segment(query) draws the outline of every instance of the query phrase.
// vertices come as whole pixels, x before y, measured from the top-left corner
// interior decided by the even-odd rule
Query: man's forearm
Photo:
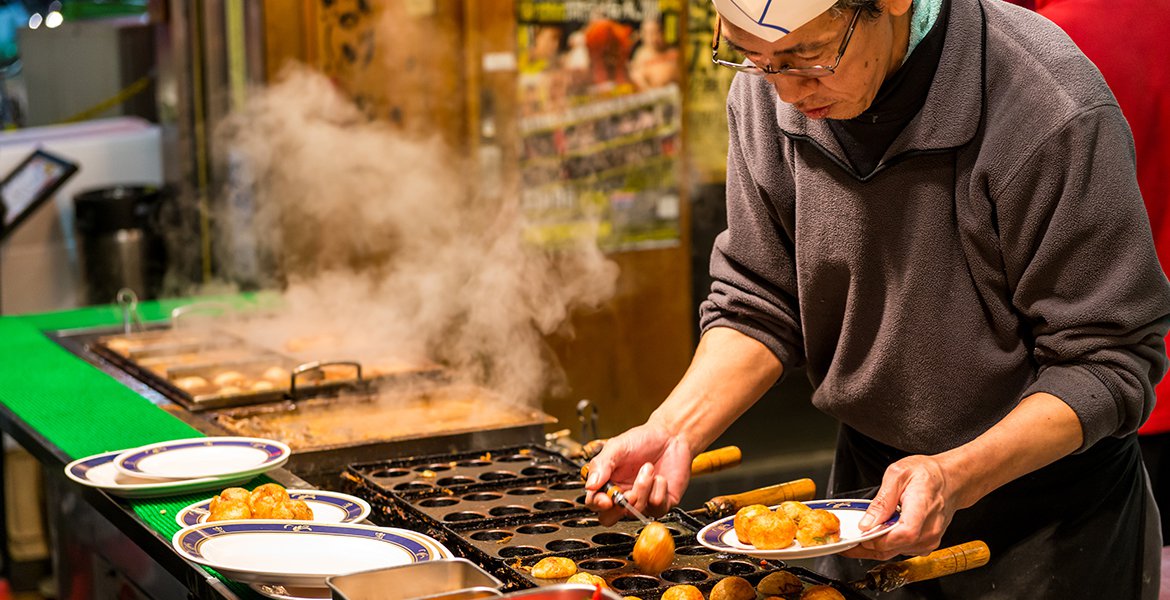
[[[685,438],[693,454],[700,452],[708,446],[756,401],[782,374],[783,368],[778,358],[760,342],[734,329],[716,327],[706,332],[701,339],[691,364],[683,378],[667,398],[651,416],[649,421],[661,425],[674,434]]]
[[[1065,402],[1050,394],[1038,393],[1027,397],[997,424],[974,440],[937,456],[947,476],[948,485],[954,485],[960,509],[969,507],[987,494],[1006,483],[1045,466],[1075,451],[1082,443],[1082,429],[1076,414]]]

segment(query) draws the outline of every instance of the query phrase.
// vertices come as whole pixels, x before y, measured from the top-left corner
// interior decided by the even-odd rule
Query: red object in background
[[[1141,2],[1120,2],[1113,0],[1008,0],[1013,3],[1034,9],[1061,27],[1103,74],[1132,130],[1136,150],[1138,183],[1148,212],[1156,248],[1164,273],[1170,273],[1170,61],[1166,60],[1168,44],[1165,37],[1170,29],[1170,0],[1148,0]],[[1170,432],[1170,376],[1165,376],[1156,388],[1158,402],[1151,416],[1140,430],[1141,435]]]
[[[590,21],[584,28],[585,41],[590,57],[593,84],[600,84],[611,82],[618,84],[629,84],[628,64],[633,46],[632,27],[607,19],[597,18]]]

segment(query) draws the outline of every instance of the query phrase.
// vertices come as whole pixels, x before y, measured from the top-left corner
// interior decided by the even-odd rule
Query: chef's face
[[[850,119],[864,112],[872,103],[883,81],[900,66],[906,51],[910,0],[887,0],[877,18],[863,13],[859,16],[848,44],[834,73],[816,78],[785,74],[765,75],[782,100],[813,119]],[[763,41],[723,19],[724,43],[758,66],[778,70],[784,66],[833,65],[854,15],[854,10],[832,9],[774,42]]]

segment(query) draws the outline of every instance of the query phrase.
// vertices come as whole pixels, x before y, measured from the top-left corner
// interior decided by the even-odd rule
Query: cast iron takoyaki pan
[[[669,568],[656,575],[646,575],[637,570],[629,554],[613,548],[598,548],[558,553],[557,555],[572,559],[577,564],[579,572],[590,573],[604,578],[613,590],[624,596],[636,596],[645,600],[657,600],[671,586],[684,584],[696,586],[708,597],[715,584],[721,579],[728,576],[743,577],[755,586],[766,575],[783,569],[792,572],[807,586],[818,585],[831,585],[851,600],[863,600],[867,597],[846,586],[803,568],[789,567],[783,563],[715,552],[702,546],[692,544],[678,547],[675,558]],[[526,587],[533,585],[539,586],[563,583],[566,579],[539,579],[531,576],[530,569],[542,557],[532,556],[506,562],[504,573]]]
[[[643,527],[641,522],[631,519],[620,521],[609,528],[601,525],[593,512],[584,509],[565,514],[537,514],[518,516],[501,521],[481,521],[446,524],[452,533],[487,558],[511,560],[520,557],[560,555],[566,552],[603,547],[629,553]],[[657,520],[668,528],[678,546],[693,542],[700,527],[683,512],[675,510]]]
[[[493,450],[426,456],[350,465],[346,471],[366,481],[374,489],[409,497],[439,490],[459,493],[474,485],[483,483],[518,485],[557,477],[565,479],[578,477],[578,468],[559,454],[535,445],[526,445]]]

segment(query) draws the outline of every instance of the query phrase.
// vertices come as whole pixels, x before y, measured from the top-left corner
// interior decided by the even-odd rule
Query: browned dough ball
[[[663,524],[655,521],[646,525],[637,538],[632,554],[635,564],[642,573],[651,574],[656,574],[667,568],[674,561],[675,551],[675,544],[670,532]]]
[[[562,557],[546,557],[535,564],[532,568],[531,573],[533,577],[544,579],[552,579],[567,578],[572,576],[577,573],[577,565],[570,559]]]
[[[604,588],[609,588],[608,584],[605,579],[594,574],[582,572],[578,572],[567,579],[566,583],[578,583],[590,585],[599,585]]]
[[[795,523],[799,525],[801,518],[812,510],[806,505],[801,502],[795,501],[785,501],[778,506],[777,512],[784,514]]]
[[[810,587],[803,592],[798,600],[845,600],[843,595],[837,590],[827,585],[820,585]]]
[[[794,597],[803,590],[803,583],[793,573],[786,571],[777,571],[766,576],[761,580],[757,586],[759,593],[765,596],[778,596],[785,597],[792,596]]]
[[[667,589],[661,596],[661,600],[703,600],[702,592],[696,587],[691,585],[676,585]]]
[[[710,595],[710,600],[756,600],[756,591],[748,581],[740,577],[734,576],[729,576],[718,581],[712,589]]]
[[[748,523],[747,528],[753,544],[757,549],[766,550],[782,549],[791,546],[797,532],[797,527],[789,518],[780,513],[773,512],[754,516]]]
[[[796,539],[804,547],[835,543],[839,541],[840,525],[839,519],[832,512],[818,509],[810,512],[801,519],[801,523],[796,532]]]
[[[744,507],[737,512],[733,520],[733,526],[738,539],[741,543],[748,544],[752,543],[747,526],[749,521],[755,516],[772,512],[767,506],[757,504]]]

